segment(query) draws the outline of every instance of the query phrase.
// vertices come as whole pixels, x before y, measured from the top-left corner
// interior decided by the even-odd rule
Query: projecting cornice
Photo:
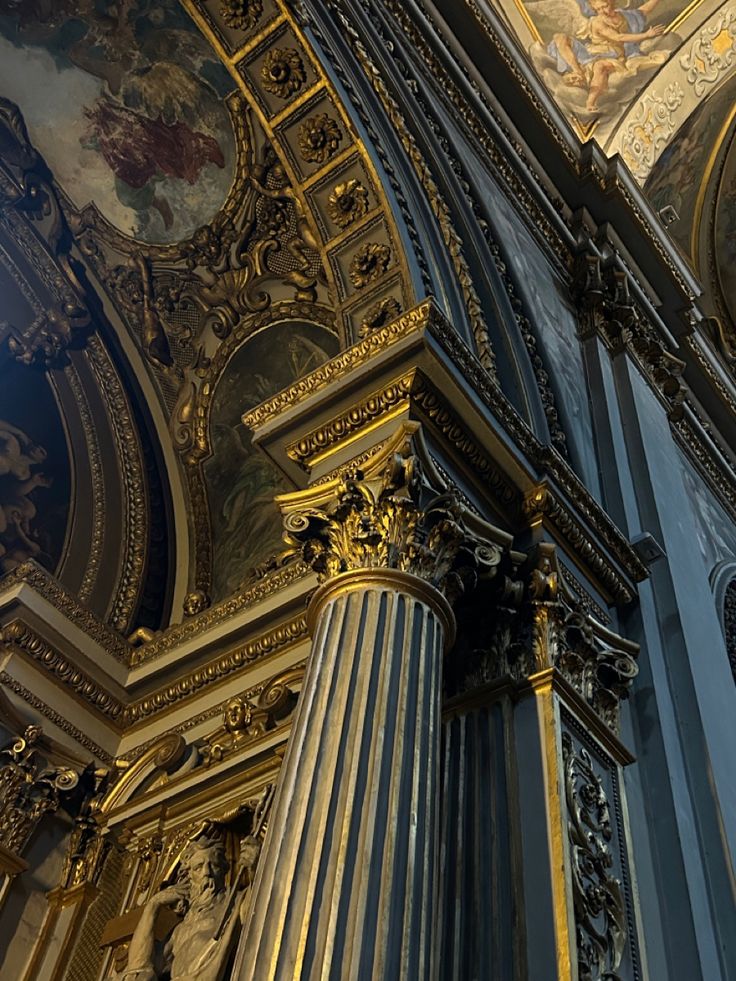
[[[555,450],[541,444],[430,299],[350,348],[244,416],[243,424],[253,432],[253,439],[297,487],[320,482],[359,466],[391,439],[399,427],[409,422],[422,424],[430,449],[458,486],[468,488],[479,505],[515,533],[531,524],[544,526],[577,565],[583,568],[610,602],[627,603],[634,597],[634,584],[648,574],[631,546]]]

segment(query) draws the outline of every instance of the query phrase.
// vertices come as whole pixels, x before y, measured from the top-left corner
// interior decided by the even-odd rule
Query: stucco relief
[[[668,62],[622,118],[606,147],[608,154],[620,153],[638,181],[643,184],[647,181],[655,165],[695,112],[702,107],[703,101],[715,96],[736,68],[736,10],[731,7],[717,11],[689,38],[675,57]]]

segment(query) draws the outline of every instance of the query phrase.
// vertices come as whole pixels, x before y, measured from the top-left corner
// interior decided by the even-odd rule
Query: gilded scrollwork
[[[227,756],[286,720],[294,709],[297,697],[288,684],[301,677],[302,669],[292,669],[284,675],[273,678],[255,697],[236,696],[229,700],[223,710],[222,725],[205,739],[200,749],[201,756],[206,766],[219,762]]]
[[[66,794],[73,790],[79,782],[79,775],[73,769],[50,766],[44,763],[38,751],[38,742],[42,734],[41,726],[31,725],[26,728],[23,736],[14,739],[0,751],[0,844],[13,854],[20,855],[43,816],[57,810]]]
[[[662,94],[648,93],[639,101],[635,115],[621,141],[621,153],[634,174],[640,179],[644,180],[651,170],[661,151],[675,131],[677,124],[676,113],[684,100],[685,94],[678,82],[673,82],[665,88]]]
[[[608,799],[601,779],[596,772],[590,754],[583,747],[576,747],[570,734],[565,732],[562,737],[565,796],[577,943],[578,975],[580,981],[619,981],[619,970],[627,941],[626,907],[621,883],[614,873],[613,848],[614,830],[612,824]]]
[[[680,54],[680,64],[686,72],[687,81],[692,85],[696,96],[701,99],[706,90],[714,85],[733,65],[736,51],[734,43],[736,39],[736,11],[726,8],[723,14],[712,24],[708,24],[695,38],[687,51]]]

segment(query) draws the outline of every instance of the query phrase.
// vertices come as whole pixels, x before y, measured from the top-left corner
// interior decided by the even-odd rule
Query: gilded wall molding
[[[124,704],[90,676],[44,640],[19,618],[5,624],[0,632],[0,640],[6,645],[22,652],[42,666],[44,670],[59,680],[62,686],[84,701],[92,708],[112,723],[118,723],[124,711]]]
[[[615,571],[610,561],[596,545],[587,531],[558,497],[551,492],[548,484],[542,483],[530,491],[523,502],[522,509],[530,524],[542,519],[547,520],[582,563],[603,585],[617,604],[628,605],[634,598],[634,593],[624,578]],[[645,578],[648,574],[643,567],[639,579]]]
[[[20,584],[26,584],[46,600],[73,624],[82,630],[114,658],[124,664],[128,663],[130,647],[120,635],[78,601],[76,597],[69,592],[49,573],[33,561],[28,561],[18,566],[0,579],[0,587],[8,589]]]
[[[545,250],[552,253],[564,274],[569,258],[569,243],[549,219],[548,214],[518,174],[516,166],[490,135],[488,127],[481,123],[459,91],[455,83],[403,7],[389,1],[387,6],[429,69],[434,80],[441,82],[441,95],[448,97],[472,138],[480,144],[500,178],[500,187],[515,207],[521,204],[521,215],[534,238],[541,236]],[[405,63],[396,58],[397,69],[410,80],[422,118],[431,127],[470,206],[508,296],[516,322],[529,357],[553,444],[566,456],[566,438],[560,424],[549,374],[542,358],[531,322],[524,312],[524,305],[513,282],[509,267],[503,260],[501,247],[495,238],[461,163],[425,100],[420,97],[418,84],[408,73]],[[523,146],[501,122],[475,84],[472,90],[513,147],[518,159],[536,182],[540,194],[548,200],[548,194],[527,158]],[[380,23],[368,7],[366,12],[385,43],[386,38]],[[435,24],[421,4],[417,4],[429,24]],[[471,85],[466,72],[452,54],[456,65]]]
[[[105,504],[105,491],[99,443],[93,422],[89,404],[74,366],[70,365],[66,370],[67,378],[77,404],[87,447],[87,454],[92,484],[92,532],[88,559],[83,578],[78,591],[78,598],[81,603],[88,601],[95,583],[101,563],[106,509]]]
[[[146,561],[149,518],[141,451],[130,407],[117,374],[105,349],[97,337],[89,338],[87,356],[109,409],[108,415],[114,432],[124,491],[124,548],[119,582],[109,615],[110,624],[123,634],[129,629],[142,584]]]
[[[85,749],[95,758],[108,765],[112,763],[113,757],[86,734],[71,723],[63,716],[10,675],[7,671],[1,671],[0,676],[0,684],[11,691],[59,729],[64,732]]]
[[[431,301],[426,301],[394,322],[375,331],[287,389],[245,414],[242,422],[253,431],[271,422],[281,413],[324,391],[326,387],[369,363],[378,351],[384,352],[421,330],[440,344],[449,360],[538,471],[537,482],[545,477],[551,478],[536,509],[530,505],[518,515],[532,521],[535,514],[545,514],[585,567],[592,560],[596,574],[604,576],[616,602],[629,602],[634,594],[621,572],[638,582],[649,574],[632,547],[555,449],[541,443]],[[486,460],[486,456],[434,384],[425,380],[423,371],[415,373],[410,392],[403,391],[404,398],[415,405],[473,468],[507,510],[517,496],[512,481]],[[358,434],[358,425],[390,418],[392,409],[399,411],[401,388],[395,381],[387,386],[391,390],[390,407],[380,392],[370,403],[370,412],[358,405],[353,420],[348,411],[293,441],[293,453],[299,456],[298,443],[305,439],[304,453],[310,453],[319,445],[324,452],[342,442],[348,434]],[[621,568],[617,571],[594,540],[597,535]],[[589,532],[571,512],[571,504],[588,524]],[[562,502],[560,490],[570,504]]]
[[[143,664],[169,653],[189,640],[201,637],[209,630],[223,624],[259,603],[277,595],[280,591],[310,576],[312,571],[303,563],[291,562],[259,576],[254,582],[245,584],[239,591],[225,601],[212,606],[157,635],[140,647],[132,649],[129,654],[131,667]]]
[[[286,649],[306,639],[307,631],[305,614],[301,614],[255,639],[237,647],[197,670],[181,676],[177,682],[164,686],[151,695],[141,698],[124,708],[121,714],[121,721],[126,728],[136,725],[184,700],[190,699],[207,686],[218,683],[257,660]]]
[[[3,625],[0,637],[3,643],[27,656],[58,681],[63,688],[85,703],[111,726],[118,735],[183,701],[194,698],[206,687],[219,684],[232,674],[243,670],[256,661],[287,649],[307,638],[306,615],[300,614],[250,640],[222,653],[200,668],[181,675],[176,682],[165,683],[146,696],[131,700],[116,697],[103,685],[43,639],[19,618]],[[7,672],[3,672],[0,681],[15,691],[18,684]],[[54,721],[59,725],[63,717],[57,713]]]

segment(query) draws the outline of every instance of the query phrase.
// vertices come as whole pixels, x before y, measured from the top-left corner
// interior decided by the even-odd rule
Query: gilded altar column
[[[371,479],[358,475],[281,498],[288,538],[324,579],[309,607],[314,642],[272,817],[234,978],[262,981],[316,978],[427,979],[434,976],[441,681],[443,652],[453,640],[454,622],[450,601],[481,574],[493,575],[502,553],[498,546],[471,536],[452,497],[434,495],[418,471],[416,456],[395,454],[382,474]]]

